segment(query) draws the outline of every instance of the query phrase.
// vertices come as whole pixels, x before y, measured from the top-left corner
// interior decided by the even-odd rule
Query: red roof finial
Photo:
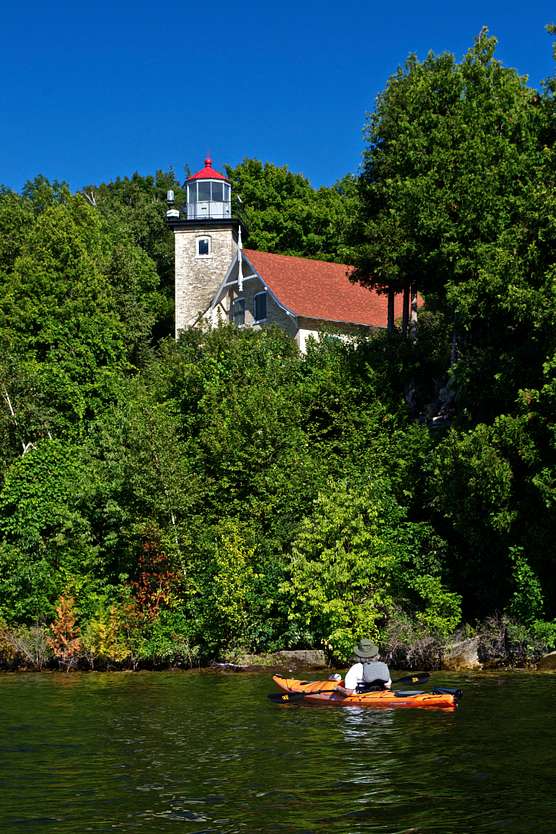
[[[231,183],[229,179],[217,171],[212,169],[212,161],[208,155],[205,161],[205,168],[201,171],[197,172],[185,181],[188,182],[198,179],[209,179],[224,180],[229,183]]]

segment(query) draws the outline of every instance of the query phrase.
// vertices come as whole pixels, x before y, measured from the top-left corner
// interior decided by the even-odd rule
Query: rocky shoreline
[[[479,635],[472,638],[459,640],[441,647],[435,659],[425,671],[476,671],[500,668],[527,668],[542,671],[556,670],[556,650],[536,658],[520,658],[510,651],[497,657],[489,657],[482,644]],[[210,662],[210,668],[224,672],[261,671],[291,672],[322,669],[332,669],[337,667],[322,649],[284,651],[268,654],[256,654],[240,653],[227,655],[219,660]],[[408,664],[400,663],[398,658],[385,658],[395,669],[412,671],[417,667],[412,663]]]
[[[556,651],[546,646],[531,646],[526,643],[509,641],[506,633],[495,629],[491,634],[482,633],[468,638],[455,634],[450,642],[431,637],[413,643],[397,642],[383,652],[383,658],[392,670],[409,672],[469,671],[523,669],[546,671],[556,671]],[[231,650],[214,659],[202,658],[175,658],[164,661],[138,660],[134,663],[111,661],[100,662],[96,659],[94,666],[82,659],[71,666],[63,666],[52,657],[39,665],[33,658],[19,654],[11,658],[10,662],[0,662],[0,670],[7,672],[73,670],[77,671],[144,672],[197,669],[223,673],[264,672],[296,675],[319,674],[322,678],[334,670],[344,669],[350,664],[338,662],[322,649],[299,649],[257,654]]]

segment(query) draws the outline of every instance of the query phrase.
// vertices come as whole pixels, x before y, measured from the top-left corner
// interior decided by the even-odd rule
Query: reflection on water
[[[264,696],[273,688],[269,677],[258,675],[221,675],[196,673],[0,675],[0,832],[166,831],[187,834],[254,832],[358,834],[365,832],[443,834],[489,831],[555,831],[553,785],[556,760],[553,744],[555,676],[531,673],[459,675],[435,675],[436,683],[463,687],[465,695],[457,711],[416,710],[324,709],[303,704],[277,707]]]

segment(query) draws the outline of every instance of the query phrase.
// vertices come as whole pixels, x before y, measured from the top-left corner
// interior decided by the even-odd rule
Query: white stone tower
[[[167,214],[167,223],[175,233],[175,329],[177,338],[180,331],[194,324],[209,308],[237,252],[239,229],[246,238],[247,231],[238,217],[232,217],[231,202],[231,181],[213,169],[211,158],[206,158],[205,168],[186,180],[187,196],[186,219],[180,219],[178,210],[170,210]],[[173,201],[173,194],[169,193],[169,201]]]

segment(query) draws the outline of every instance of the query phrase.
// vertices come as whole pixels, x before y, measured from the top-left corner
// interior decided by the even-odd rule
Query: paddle
[[[427,683],[431,677],[429,673],[421,673],[419,674],[405,677],[394,682],[392,684],[407,684],[412,683],[420,685]]]
[[[294,703],[301,700],[307,696],[325,693],[332,693],[332,689],[325,689],[321,690],[300,692],[276,693],[269,694],[267,697],[275,703]],[[400,684],[422,684],[427,683],[430,679],[430,674],[426,673],[415,675],[407,676],[397,680],[391,685]]]

